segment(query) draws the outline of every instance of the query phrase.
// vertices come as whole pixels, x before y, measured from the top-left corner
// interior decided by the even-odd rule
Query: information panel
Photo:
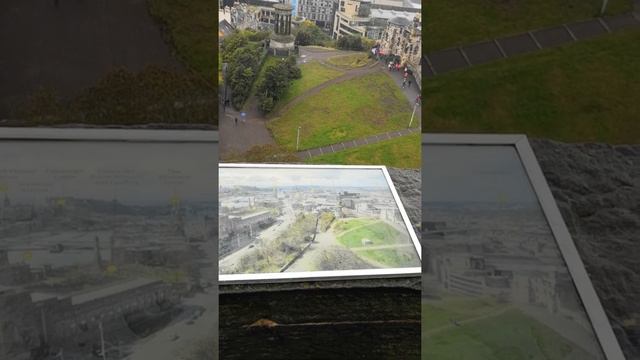
[[[385,167],[377,166],[319,166],[232,164],[220,164],[220,281],[276,280],[342,277],[420,274],[420,246]]]
[[[205,358],[215,358],[217,337],[217,133],[208,131],[1,129],[0,134],[0,316],[0,358],[19,358],[24,354],[41,354],[40,358],[177,359],[202,359],[198,354],[210,354]]]
[[[426,252],[423,260],[422,359],[455,358],[475,359],[498,358],[520,359],[535,358],[564,359],[620,359],[621,352],[567,230],[525,137],[431,135],[423,143],[423,205],[422,242]]]

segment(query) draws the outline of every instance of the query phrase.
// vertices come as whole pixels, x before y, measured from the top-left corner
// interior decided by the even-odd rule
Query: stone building
[[[297,15],[306,19],[313,21],[318,26],[326,30],[330,30],[332,26],[335,12],[338,4],[333,0],[299,0]]]
[[[406,65],[412,72],[416,80],[417,86],[421,88],[421,22],[418,14],[411,20],[405,17],[396,17],[389,20],[386,28],[380,40],[380,50],[381,54],[392,55],[398,56],[402,65]]]
[[[345,35],[357,35],[365,37],[366,36],[367,28],[371,21],[370,14],[371,4],[370,0],[339,0],[338,7],[333,22],[333,38],[337,39],[338,38]]]
[[[414,3],[410,1],[382,0],[338,0],[338,6],[335,12],[332,27],[332,37],[335,39],[345,35],[356,35],[378,40],[386,28],[388,20],[397,17],[402,17],[411,18],[420,13],[421,8],[420,3]]]

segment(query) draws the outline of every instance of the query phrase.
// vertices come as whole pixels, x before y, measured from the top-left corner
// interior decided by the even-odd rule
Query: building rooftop
[[[373,0],[370,2],[374,5],[383,6],[388,6],[413,9],[421,9],[421,0]]]
[[[34,292],[30,294],[31,299],[34,303],[51,299],[56,298],[58,298],[58,295],[54,294],[38,292]]]
[[[263,215],[268,214],[271,212],[268,210],[263,210],[265,211],[261,211],[243,215],[239,216],[230,216],[230,218],[239,218],[242,220],[250,219],[251,218]]]
[[[219,37],[224,37],[232,33],[234,29],[233,25],[225,19],[219,22]]]
[[[387,20],[398,17],[406,18],[408,22],[409,21],[414,18],[415,14],[416,13],[401,11],[394,10],[378,9],[371,9],[371,17],[374,18],[387,19]]]
[[[276,3],[273,7],[277,10],[287,11],[291,11],[293,10],[292,6],[291,6],[287,4]]]
[[[391,18],[388,22],[395,25],[402,26],[407,26],[411,24],[412,22],[408,19],[407,18],[398,16],[398,17]]]
[[[151,284],[160,282],[160,280],[147,279],[143,278],[139,278],[125,282],[115,284],[95,290],[80,294],[75,295],[71,297],[71,301],[72,305],[77,305],[103,298],[118,294]]]

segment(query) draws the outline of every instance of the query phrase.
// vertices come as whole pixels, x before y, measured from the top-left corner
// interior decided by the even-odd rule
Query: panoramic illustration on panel
[[[211,150],[212,144],[35,141],[27,142],[3,141],[0,145],[3,160],[0,164],[0,359],[213,359],[216,341],[217,257],[215,243],[217,229],[216,160],[192,161],[184,159],[202,159],[202,154]]]
[[[225,167],[221,166],[219,171],[220,183],[220,216],[219,269],[221,274],[245,274],[420,267],[420,260],[409,231],[382,169],[345,168],[281,167],[256,168],[246,167]]]
[[[514,146],[474,146],[428,145],[423,147],[423,204],[422,243],[425,250],[423,260],[422,359],[447,358],[483,359],[492,358],[527,359],[535,358],[558,359],[604,359],[603,355],[563,258],[545,218]]]

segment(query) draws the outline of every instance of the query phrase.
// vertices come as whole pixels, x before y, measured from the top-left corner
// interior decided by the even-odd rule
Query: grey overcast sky
[[[514,146],[493,146],[423,145],[422,152],[422,177],[423,201],[474,202],[533,203],[537,200]]]
[[[208,201],[217,202],[217,144],[197,143],[138,143],[116,142],[58,142],[42,141],[35,142],[3,141],[0,145],[0,200],[6,192],[10,199],[16,202],[39,203],[50,197],[71,197],[104,200],[116,198],[124,204],[137,205],[156,205],[169,204],[171,200],[177,198],[183,201]]]
[[[386,180],[382,171],[377,169],[348,169],[288,168],[220,168],[219,174],[220,186],[250,186],[263,187],[286,186],[324,186],[347,187],[365,187],[388,188]]]

